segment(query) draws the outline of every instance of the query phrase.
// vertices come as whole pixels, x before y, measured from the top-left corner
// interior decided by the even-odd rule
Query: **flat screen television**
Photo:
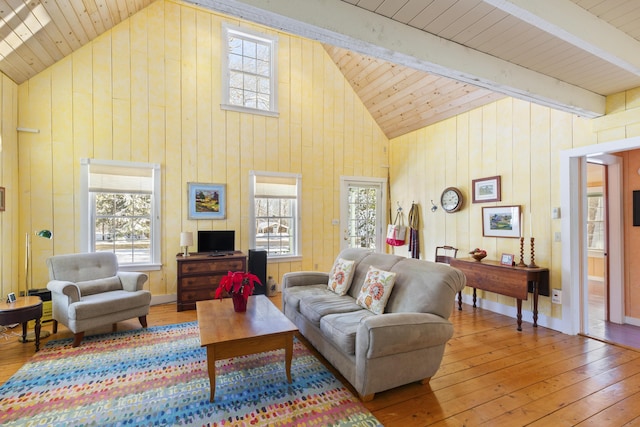
[[[235,230],[198,230],[198,253],[232,253],[235,249]]]

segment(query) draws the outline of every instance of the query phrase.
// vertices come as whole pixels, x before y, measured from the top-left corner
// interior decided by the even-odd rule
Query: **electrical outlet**
[[[557,304],[562,304],[562,291],[559,289],[552,289],[552,303]]]

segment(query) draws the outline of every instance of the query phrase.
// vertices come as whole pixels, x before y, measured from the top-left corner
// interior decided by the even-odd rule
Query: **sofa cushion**
[[[367,273],[361,292],[356,301],[359,305],[369,310],[375,314],[380,314],[384,313],[385,306],[394,286],[396,274],[391,272],[386,271],[370,266]]]
[[[356,304],[352,298],[344,296],[339,296],[327,290],[325,294],[308,297],[300,301],[300,312],[306,319],[318,327],[320,326],[320,320],[324,315],[339,313],[345,313],[362,310],[362,308]]]
[[[374,316],[369,310],[361,309],[360,310],[348,313],[330,314],[323,317],[320,322],[320,329],[325,337],[344,352],[350,355],[355,355],[355,349],[356,333],[361,320],[367,317]]]
[[[299,286],[288,287],[282,294],[285,305],[295,309],[295,311],[300,311],[300,301],[309,297],[319,295],[323,295],[328,293],[327,286],[326,284],[317,284],[319,285]]]
[[[98,279],[78,282],[76,284],[80,290],[80,296],[82,297],[112,291],[123,290],[122,284],[118,276],[116,276]]]
[[[145,290],[132,292],[120,290],[91,295],[83,297],[81,301],[71,304],[68,310],[68,317],[71,319],[87,319],[104,316],[113,313],[143,306],[149,306],[151,299],[151,293]]]
[[[346,260],[342,258],[337,258],[329,275],[328,289],[339,295],[345,295],[351,285],[355,268],[355,260]]]

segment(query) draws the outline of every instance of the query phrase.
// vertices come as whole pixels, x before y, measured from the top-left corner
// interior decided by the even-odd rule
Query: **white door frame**
[[[596,157],[612,153],[640,148],[640,137],[632,138],[591,145],[560,152],[560,180],[562,251],[562,332],[574,335],[584,331],[585,325],[581,324],[585,317],[581,309],[587,307],[587,294],[583,288],[587,278],[586,219],[586,156]],[[623,283],[624,273],[624,264],[623,229],[622,165],[618,162],[610,165],[607,178],[611,190],[608,194],[609,224],[609,283]],[[611,300],[612,307],[617,306],[623,314],[624,302],[623,293],[621,289]]]
[[[347,242],[345,239],[345,226],[348,222],[347,196],[348,192],[347,190],[349,185],[377,186],[380,190],[381,197],[376,210],[377,227],[376,238],[376,252],[384,252],[385,246],[385,232],[386,220],[385,211],[387,204],[387,178],[348,176],[340,176],[340,244],[341,251],[347,247]]]

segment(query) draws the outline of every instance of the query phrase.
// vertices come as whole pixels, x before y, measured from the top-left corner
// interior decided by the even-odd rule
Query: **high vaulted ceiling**
[[[640,86],[640,0],[275,0],[185,0],[190,3],[322,42],[331,56],[388,137],[394,137],[439,121],[505,96],[512,96],[588,117],[597,117],[605,113],[605,96]],[[148,5],[153,0],[0,0],[0,71],[20,84]]]

